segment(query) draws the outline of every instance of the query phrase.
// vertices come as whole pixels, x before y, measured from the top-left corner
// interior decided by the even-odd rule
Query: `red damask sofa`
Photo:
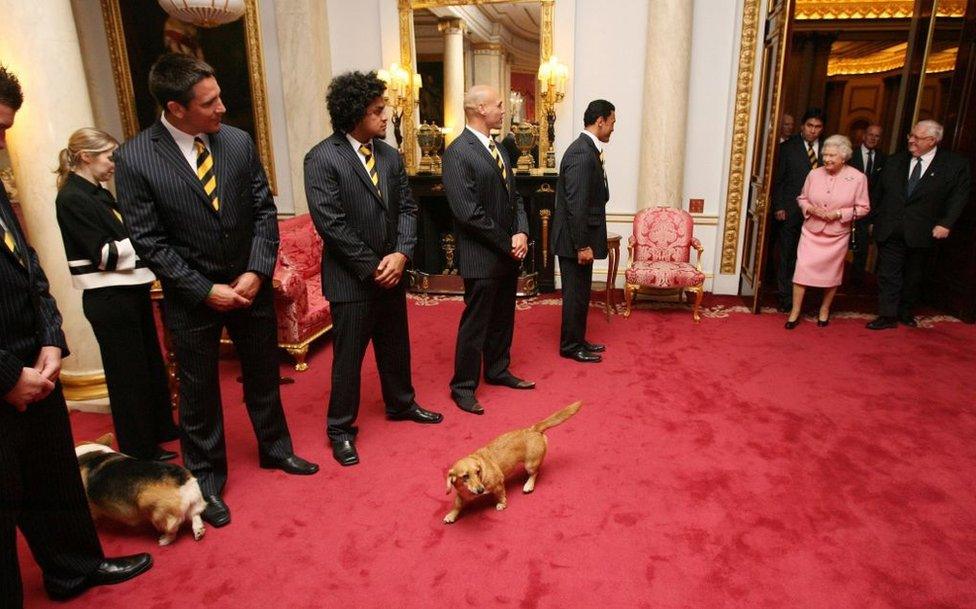
[[[300,372],[308,369],[306,358],[310,343],[328,332],[332,327],[331,305],[322,294],[320,269],[323,244],[315,229],[310,215],[304,214],[279,222],[280,244],[278,259],[274,272],[275,306],[276,311],[278,344],[292,355],[296,362],[295,369]]]

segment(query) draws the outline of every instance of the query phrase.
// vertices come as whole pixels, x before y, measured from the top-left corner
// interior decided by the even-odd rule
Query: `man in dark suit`
[[[430,424],[440,423],[443,417],[416,404],[411,375],[409,336],[403,271],[415,248],[417,206],[412,197],[403,162],[397,150],[382,141],[387,129],[385,83],[373,73],[350,72],[334,78],[328,90],[327,105],[335,132],[310,150],[305,159],[305,189],[313,221],[324,242],[322,257],[322,291],[331,304],[334,329],[334,351],[327,431],[335,459],[345,467],[360,462],[354,443],[359,405],[362,362],[369,342],[373,342],[387,418]]]
[[[2,186],[0,186],[0,607],[22,608],[23,596],[17,554],[16,531],[19,527],[42,571],[45,588],[53,599],[66,599],[82,593],[92,586],[119,583],[148,570],[152,563],[149,553],[106,560],[93,524],[75,456],[67,409],[59,380],[62,357],[69,355],[61,325],[62,319],[34,250],[30,247]],[[0,65],[0,150],[6,149],[6,134],[24,100],[18,79]]]
[[[162,56],[150,70],[149,89],[164,113],[157,122],[116,151],[118,196],[136,251],[162,281],[167,317],[179,370],[181,446],[186,466],[197,478],[208,505],[202,517],[216,528],[230,523],[230,513],[222,498],[227,472],[218,369],[219,341],[226,326],[240,360],[246,405],[259,445],[259,465],[293,474],[314,474],[318,467],[295,455],[280,399],[275,316],[271,280],[279,245],[276,211],[267,180],[249,134],[221,123],[224,108],[212,67],[186,55],[170,54]]]
[[[608,254],[605,206],[610,197],[604,163],[603,144],[609,142],[615,123],[615,106],[603,99],[590,102],[584,114],[584,131],[565,151],[560,166],[553,225],[552,248],[558,258],[562,285],[562,318],[559,351],[561,356],[585,363],[600,363],[605,346],[588,342],[585,338],[587,316],[591,291],[593,260],[606,258]]]
[[[877,202],[874,198],[876,184],[885,164],[887,157],[880,147],[883,131],[881,126],[876,124],[870,124],[865,131],[862,143],[853,153],[849,163],[853,167],[865,174],[868,179],[872,210],[876,207]],[[854,249],[851,280],[853,285],[860,285],[863,281],[863,277],[867,260],[869,241],[869,231],[874,213],[870,213],[856,220],[853,241],[852,245]]]
[[[503,103],[496,90],[484,85],[475,85],[465,94],[466,127],[448,147],[443,158],[443,181],[454,220],[459,259],[458,266],[465,285],[465,308],[460,321],[455,354],[455,372],[450,384],[452,398],[461,409],[477,414],[485,412],[474,395],[481,375],[481,363],[484,359],[486,383],[520,389],[533,389],[535,384],[517,377],[509,371],[511,345],[514,331],[515,300],[520,264],[527,252],[528,221],[514,181],[511,158],[490,137],[490,131],[500,127],[504,114]]]
[[[811,108],[806,111],[801,120],[800,132],[779,144],[778,158],[772,186],[772,207],[775,219],[779,222],[778,231],[779,262],[777,268],[778,308],[779,312],[789,312],[792,307],[793,276],[796,263],[796,255],[803,219],[797,200],[809,172],[822,165],[822,143],[820,139],[825,119],[821,109]]]
[[[879,290],[878,317],[866,324],[868,329],[877,330],[895,328],[898,321],[909,327],[918,327],[912,312],[917,302],[925,264],[937,241],[947,238],[968,201],[970,185],[970,172],[968,160],[938,146],[943,136],[943,126],[933,120],[922,120],[914,126],[908,137],[908,149],[890,157],[876,185],[875,229],[874,236],[879,248],[878,274]]]

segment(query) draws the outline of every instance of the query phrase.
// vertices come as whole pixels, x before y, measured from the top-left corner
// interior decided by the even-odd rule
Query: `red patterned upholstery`
[[[279,345],[289,351],[297,360],[296,370],[302,371],[308,369],[305,360],[309,343],[332,326],[330,304],[322,294],[320,269],[323,244],[313,225],[310,215],[306,214],[279,221],[280,245],[278,259],[274,273],[275,297]]]
[[[701,269],[701,257],[703,250],[700,242],[693,235],[693,217],[683,210],[667,207],[657,207],[640,211],[634,216],[633,233],[629,240],[630,264],[625,273],[626,284],[625,288],[626,316],[630,316],[633,296],[640,287],[667,288],[681,288],[696,292],[696,300],[693,310],[693,317],[696,322],[700,320],[699,310],[705,276]],[[690,264],[690,250],[693,246],[698,253],[697,265]]]

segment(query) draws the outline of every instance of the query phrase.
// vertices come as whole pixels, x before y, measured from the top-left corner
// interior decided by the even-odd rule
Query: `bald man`
[[[456,344],[454,376],[450,384],[452,398],[461,410],[482,415],[484,410],[475,397],[481,374],[481,362],[484,361],[485,382],[517,389],[532,389],[536,384],[514,376],[509,369],[511,344],[513,337],[516,287],[521,263],[527,252],[528,223],[522,200],[515,186],[511,160],[503,147],[497,146],[489,134],[492,129],[500,128],[504,115],[503,103],[497,91],[488,86],[475,85],[465,95],[466,128],[446,149],[443,159],[443,181],[454,220],[459,260],[458,265],[465,287],[465,309],[461,318]]]

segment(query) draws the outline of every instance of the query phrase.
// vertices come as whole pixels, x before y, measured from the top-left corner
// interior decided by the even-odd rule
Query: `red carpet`
[[[153,532],[100,527],[107,554],[152,551],[156,566],[147,574],[120,586],[99,588],[68,604],[52,604],[42,593],[39,570],[21,545],[27,606],[171,609],[206,607],[332,608],[445,607],[714,609],[719,608],[976,608],[976,432],[975,327],[944,321],[925,329],[870,333],[861,319],[837,319],[823,330],[807,322],[791,333],[782,329],[784,316],[733,314],[694,325],[687,310],[642,310],[608,324],[595,308],[591,314],[589,339],[609,344],[604,364],[583,366],[557,357],[559,307],[540,304],[518,313],[513,371],[540,384],[531,393],[486,386],[479,393],[488,415],[479,418],[456,410],[447,397],[460,302],[439,302],[433,306],[410,305],[414,376],[421,404],[446,413],[444,425],[429,427],[384,421],[372,355],[365,366],[359,467],[339,468],[324,449],[324,415],[329,387],[330,345],[313,353],[309,372],[295,375],[300,381],[282,389],[298,453],[322,463],[323,471],[307,479],[259,469],[233,360],[222,363],[231,470],[225,497],[233,513],[233,523],[194,543],[188,529],[171,548],[157,548]],[[521,494],[522,477],[509,483],[509,510],[498,513],[490,505],[465,511],[452,527],[440,523],[452,499],[443,493],[448,464],[505,430],[528,425],[579,398],[586,403],[578,416],[549,432],[550,450],[534,494]],[[93,438],[110,427],[108,416],[73,414],[76,438]]]

